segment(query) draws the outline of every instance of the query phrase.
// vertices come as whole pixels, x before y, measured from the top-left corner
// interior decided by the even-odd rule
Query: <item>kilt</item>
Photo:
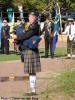
[[[37,51],[37,52],[29,49],[27,50],[25,50],[24,53],[24,73],[34,73],[42,71],[41,70],[41,65],[40,60],[39,51]]]

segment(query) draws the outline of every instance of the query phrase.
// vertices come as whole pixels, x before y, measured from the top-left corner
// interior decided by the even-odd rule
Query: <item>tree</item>
[[[12,7],[13,7],[12,2],[14,0],[0,0],[0,7],[2,4],[2,8],[1,11],[5,12],[7,8]]]
[[[1,10],[5,11],[7,11],[5,10],[9,7],[12,7],[14,11],[18,11],[18,5],[22,5],[25,12],[26,11],[30,11],[36,9],[40,12],[41,12],[45,9],[47,8],[48,4],[54,1],[55,3],[58,2],[61,9],[62,6],[64,10],[65,8],[67,12],[68,11],[72,9],[75,9],[75,5],[74,2],[73,4],[74,0],[0,0],[0,4],[1,4],[5,5],[2,7],[5,7]],[[54,4],[50,6],[51,14],[55,9],[55,4]]]

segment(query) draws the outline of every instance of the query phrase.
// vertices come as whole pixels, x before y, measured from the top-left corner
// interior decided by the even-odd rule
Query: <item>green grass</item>
[[[67,55],[67,51],[66,48],[56,48],[54,54],[55,57],[63,57]],[[45,57],[45,49],[43,48],[38,49],[40,50],[40,54],[42,58]],[[49,55],[50,57],[50,53],[49,51]]]
[[[14,51],[10,51],[10,54],[8,55],[4,54],[0,54],[0,61],[4,61],[15,60],[20,60],[20,55],[16,55],[16,52]],[[66,52],[66,48],[56,48],[55,53],[55,57],[62,57],[66,55],[67,53]],[[41,48],[39,49],[41,58],[44,58],[45,56],[45,49],[43,48]],[[50,52],[49,55],[50,57]]]
[[[20,60],[20,55],[16,55],[16,52],[14,51],[10,51],[10,54],[8,55],[4,54],[0,54],[0,61],[5,61],[16,60]]]
[[[44,98],[41,100],[59,100],[59,99],[56,98],[60,96],[62,98],[60,100],[71,100],[70,98],[75,98],[75,69],[73,72],[71,69],[63,72],[58,73],[61,74],[56,76],[56,77],[53,76],[49,79],[51,80],[46,80],[47,84],[46,82],[47,85],[45,89],[45,90],[40,93],[41,98]],[[66,99],[63,99],[64,98]]]
[[[56,82],[57,85],[57,91],[63,93],[65,95],[72,96],[70,97],[75,97],[75,71],[73,71],[69,70],[71,71],[66,71],[60,74],[59,78],[58,76],[56,81],[57,83]]]

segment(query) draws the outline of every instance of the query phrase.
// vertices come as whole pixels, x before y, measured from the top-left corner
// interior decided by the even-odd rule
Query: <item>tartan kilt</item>
[[[42,71],[41,70],[41,65],[40,60],[39,51],[37,51],[37,52],[29,49],[27,50],[25,50],[24,53],[24,73],[34,73]]]

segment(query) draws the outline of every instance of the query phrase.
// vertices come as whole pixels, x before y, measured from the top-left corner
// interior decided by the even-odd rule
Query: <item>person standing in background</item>
[[[3,23],[1,30],[1,52],[3,55],[5,51],[7,55],[8,53],[9,55],[9,42],[10,34],[9,33],[10,27],[7,23],[7,19],[6,21],[4,18]]]
[[[46,19],[46,23],[45,23],[43,28],[41,32],[41,35],[44,31],[45,32],[44,36],[45,42],[45,58],[48,58],[49,48],[50,48],[51,59],[52,58],[54,57],[54,53],[53,55],[52,53],[53,39],[54,27],[54,23],[52,21],[51,23],[48,17]]]
[[[72,57],[75,58],[75,30],[74,19],[70,18],[68,18],[68,25],[66,27],[65,32],[64,30],[63,34],[67,34],[67,57],[70,58]]]

